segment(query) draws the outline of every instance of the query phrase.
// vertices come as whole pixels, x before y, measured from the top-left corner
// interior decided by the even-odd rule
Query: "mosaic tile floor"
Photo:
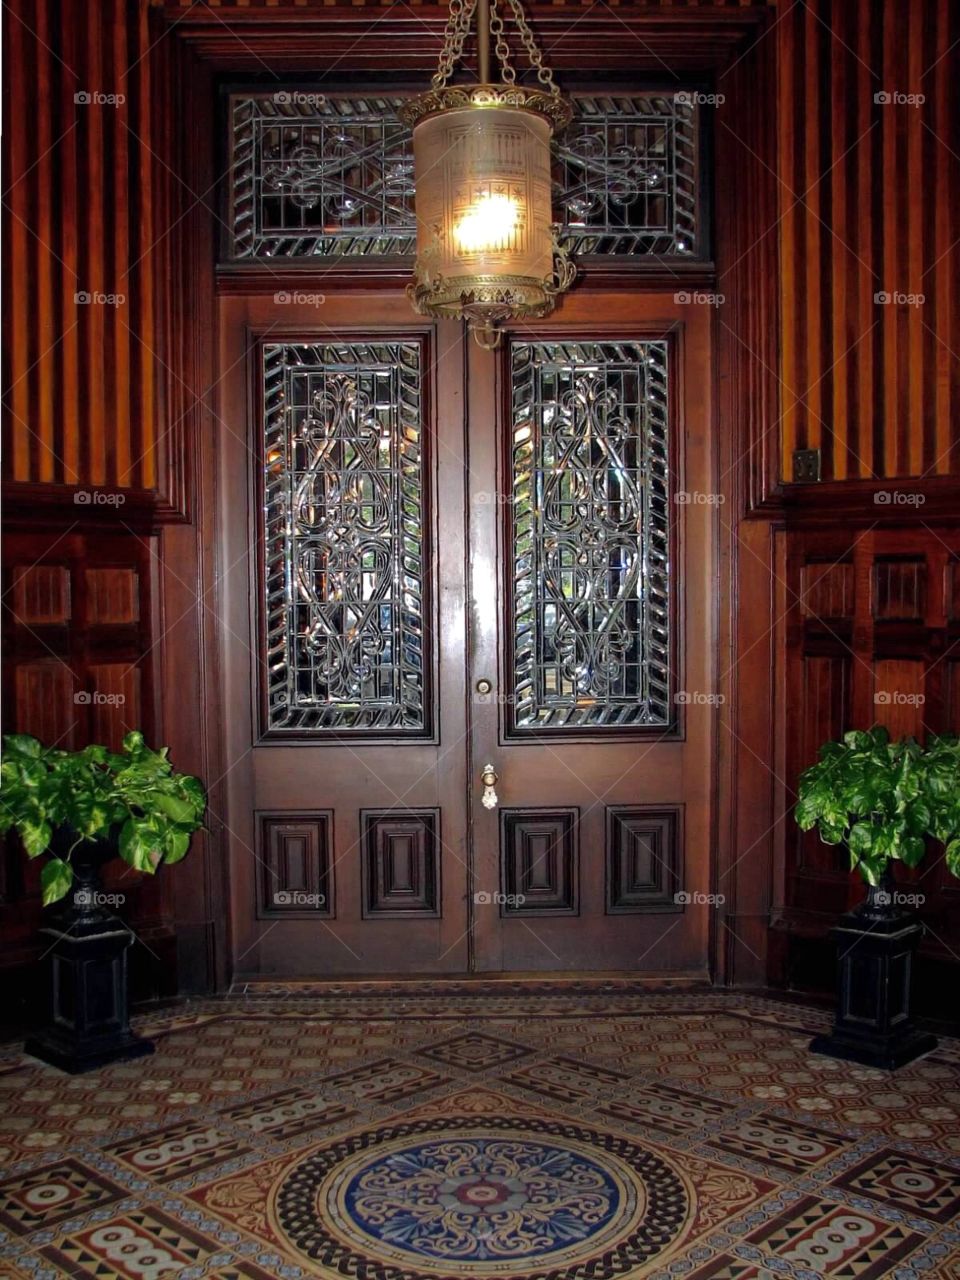
[[[157,1042],[156,1056],[72,1079],[9,1050],[0,1059],[0,1278],[17,1280],[72,1276],[102,1280],[248,1280],[354,1277],[358,1280],[613,1280],[628,1277],[760,1280],[764,1277],[960,1277],[960,1041],[942,1041],[938,1051],[894,1076],[807,1054],[807,1041],[828,1019],[809,1009],[736,993],[641,992],[625,982],[584,988],[558,983],[506,983],[485,991],[468,984],[326,986],[260,989],[256,995],[204,1002],[139,1023]]]

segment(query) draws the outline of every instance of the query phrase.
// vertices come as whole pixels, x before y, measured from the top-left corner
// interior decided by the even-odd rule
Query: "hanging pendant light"
[[[518,85],[496,0],[451,0],[442,53],[430,90],[402,105],[400,115],[413,130],[417,232],[417,257],[408,295],[420,315],[464,319],[482,347],[497,347],[500,337],[499,325],[511,318],[544,316],[553,310],[558,296],[572,285],[576,269],[559,243],[552,217],[550,143],[553,132],[569,123],[572,108],[560,94],[527,23],[520,0],[508,0],[525,49],[542,87],[530,88]],[[463,85],[449,83],[476,14],[479,83]],[[490,37],[494,37],[500,82],[490,82]]]

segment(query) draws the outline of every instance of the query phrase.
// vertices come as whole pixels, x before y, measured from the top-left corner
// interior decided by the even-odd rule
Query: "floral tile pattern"
[[[951,1042],[894,1075],[810,1055],[806,1045],[826,1016],[797,1005],[734,993],[643,989],[637,982],[554,982],[301,984],[195,1003],[139,1022],[138,1029],[156,1039],[155,1056],[71,1079],[9,1048],[0,1055],[0,1280],[166,1280],[326,1280],[351,1276],[364,1280],[615,1280],[619,1276],[669,1280],[809,1280],[814,1277],[960,1277],[960,1046]]]

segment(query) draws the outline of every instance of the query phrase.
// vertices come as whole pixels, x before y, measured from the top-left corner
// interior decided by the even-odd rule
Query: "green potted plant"
[[[933,736],[925,749],[910,737],[891,743],[887,730],[879,726],[867,731],[855,730],[821,748],[818,761],[801,774],[795,817],[803,831],[816,827],[824,843],[846,846],[851,865],[868,884],[865,900],[843,917],[832,933],[838,945],[838,1010],[834,1031],[811,1042],[815,1051],[893,1070],[935,1047],[935,1038],[916,1029],[910,1014],[911,961],[924,931],[914,912],[905,907],[915,895],[898,892],[894,869],[896,862],[915,869],[927,855],[931,841],[942,842],[948,870],[960,877],[960,739]]]
[[[104,863],[119,856],[137,871],[153,875],[162,864],[175,864],[187,854],[192,834],[201,827],[206,804],[205,790],[197,778],[175,772],[165,749],[151,750],[140,732],[130,732],[118,753],[96,743],[76,752],[46,747],[29,735],[6,735],[0,774],[0,833],[15,828],[29,858],[45,857],[41,878],[43,906],[59,904],[44,931],[54,939],[47,953],[50,966],[50,1019],[44,1030],[27,1042],[27,1051],[72,1073],[152,1051],[152,1044],[132,1034],[128,1024],[126,955],[133,935],[111,909],[115,896],[103,893],[99,874]]]

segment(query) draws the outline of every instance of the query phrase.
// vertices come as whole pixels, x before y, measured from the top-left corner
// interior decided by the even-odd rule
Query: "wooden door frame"
[[[782,736],[775,726],[772,624],[776,602],[770,590],[784,501],[778,479],[778,300],[775,15],[767,4],[652,10],[624,6],[586,15],[579,6],[534,4],[531,18],[544,33],[555,68],[662,77],[665,64],[681,76],[715,75],[725,97],[715,120],[715,278],[707,282],[729,298],[715,325],[715,403],[724,507],[720,531],[716,629],[729,714],[718,728],[714,778],[713,882],[724,885],[728,900],[713,924],[710,964],[716,982],[758,985],[764,981],[773,869],[784,843],[773,822],[781,793],[762,762],[782,758]],[[215,611],[219,560],[214,538],[219,504],[214,423],[217,415],[216,291],[253,291],[306,285],[324,278],[323,270],[285,265],[252,281],[215,269],[218,223],[216,109],[218,77],[260,74],[266,62],[280,75],[317,78],[339,66],[390,66],[418,80],[433,70],[446,14],[442,7],[371,17],[352,6],[186,9],[170,2],[150,10],[157,146],[150,176],[162,234],[154,256],[157,278],[168,286],[157,292],[161,403],[169,428],[180,433],[186,480],[182,508],[193,516],[193,530],[164,530],[163,545],[194,574],[201,595]],[[203,890],[206,914],[215,918],[228,898],[224,824],[230,822],[221,785],[225,747],[219,711],[218,643],[208,610],[198,606],[186,623],[162,641],[160,699],[185,663],[205,665],[202,770],[211,783],[212,820]],[[221,990],[228,982],[229,939],[219,927],[212,932],[211,984]],[[663,287],[667,273],[641,267],[623,271],[638,289]],[[177,582],[163,574],[162,597],[177,596]],[[742,679],[738,659],[750,654],[750,680]],[[186,739],[171,715],[169,737]],[[369,275],[369,287],[381,287],[385,277]],[[153,520],[173,518],[158,508]],[[576,40],[563,37],[576,24]]]

